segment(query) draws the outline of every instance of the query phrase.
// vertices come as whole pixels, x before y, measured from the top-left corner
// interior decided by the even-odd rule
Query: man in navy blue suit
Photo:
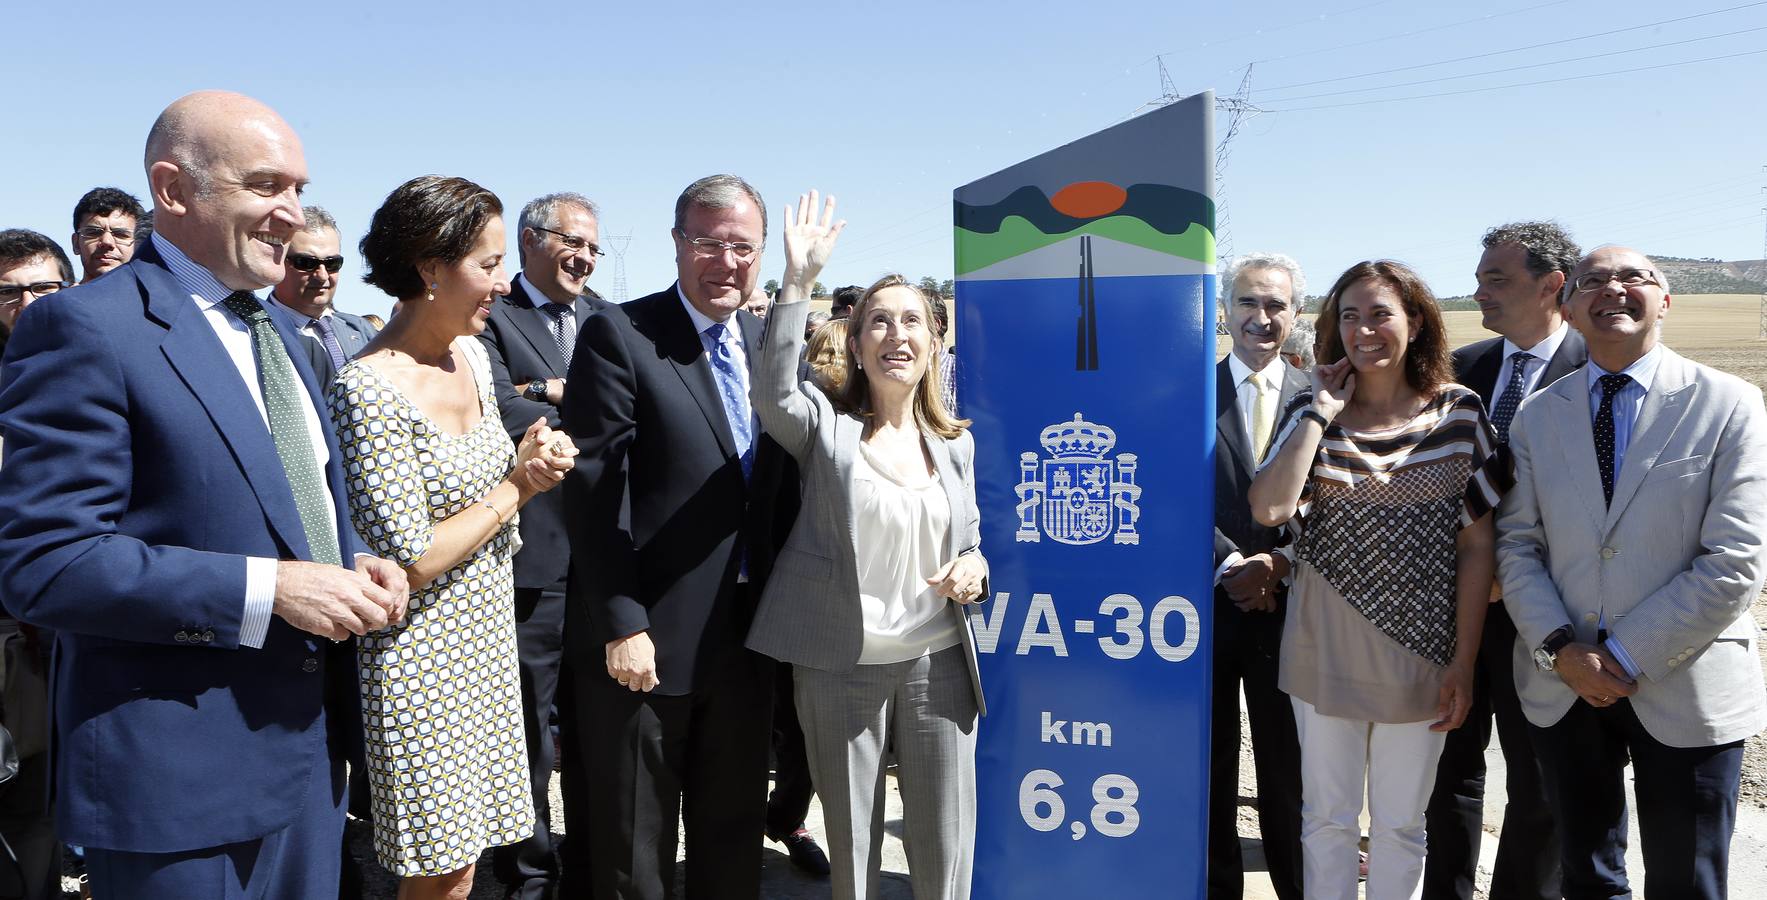
[[[304,354],[252,293],[282,280],[287,240],[303,223],[298,194],[308,179],[300,141],[276,112],[242,95],[204,91],[173,102],[152,126],[144,156],[155,209],[155,233],[128,265],[28,309],[0,369],[0,429],[8,456],[0,474],[0,596],[14,616],[58,633],[51,685],[55,724],[55,789],[60,834],[85,848],[94,895],[115,898],[303,898],[336,896],[343,812],[341,767],[328,756],[322,643],[381,627],[403,616],[407,583],[396,565],[364,555],[348,521],[340,454]]]

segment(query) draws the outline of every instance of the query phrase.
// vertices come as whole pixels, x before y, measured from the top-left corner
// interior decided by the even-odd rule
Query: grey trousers
[[[860,665],[847,675],[794,666],[795,697],[813,780],[823,808],[835,900],[872,900],[879,897],[879,874],[885,804],[884,759],[887,745],[892,747],[904,810],[904,839],[915,900],[966,900],[970,896],[976,821],[975,736],[977,709],[962,646],[958,645],[912,661],[881,665]]]

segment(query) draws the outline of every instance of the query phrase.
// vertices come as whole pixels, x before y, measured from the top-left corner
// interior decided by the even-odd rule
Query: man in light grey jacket
[[[1513,659],[1521,702],[1536,735],[1548,791],[1563,827],[1563,892],[1567,898],[1631,896],[1625,869],[1626,803],[1622,769],[1631,759],[1647,870],[1643,894],[1650,897],[1715,898],[1725,897],[1728,848],[1734,825],[1744,740],[1767,724],[1767,703],[1750,606],[1762,587],[1767,511],[1767,418],[1759,388],[1675,354],[1660,343],[1660,325],[1671,305],[1666,278],[1650,259],[1631,249],[1603,246],[1584,257],[1573,272],[1563,306],[1588,343],[1589,365],[1525,400],[1510,432],[1518,483],[1500,507],[1498,554],[1504,601],[1519,630]]]

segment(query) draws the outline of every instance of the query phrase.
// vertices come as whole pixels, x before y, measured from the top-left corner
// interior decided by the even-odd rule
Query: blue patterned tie
[[[245,323],[252,338],[262,396],[274,444],[289,484],[306,536],[312,561],[334,565],[342,564],[337,532],[326,501],[326,479],[318,464],[302,405],[310,401],[285,348],[260,301],[249,292],[235,291],[222,301],[223,306]]]
[[[311,320],[310,324],[318,335],[321,343],[332,363],[334,375],[343,368],[348,361],[337,338],[329,317],[322,316]]]
[[[1491,422],[1495,429],[1499,444],[1507,444],[1510,426],[1523,396],[1526,364],[1536,358],[1527,352],[1518,352],[1511,356],[1512,368],[1509,380],[1503,393],[1492,411]]]
[[[1605,502],[1611,505],[1615,482],[1615,443],[1616,439],[1613,406],[1614,397],[1633,380],[1629,376],[1622,373],[1603,374],[1599,380],[1602,393],[1593,425],[1594,439]]]
[[[753,426],[745,374],[737,364],[729,345],[729,331],[723,323],[715,323],[702,333],[702,341],[710,357],[727,419],[739,454],[745,482],[751,474],[753,461]]]

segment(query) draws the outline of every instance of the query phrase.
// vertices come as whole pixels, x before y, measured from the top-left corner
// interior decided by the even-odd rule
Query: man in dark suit
[[[55,780],[61,836],[84,847],[94,894],[105,898],[320,897],[336,894],[343,813],[341,769],[327,754],[328,722],[322,707],[323,643],[378,628],[403,615],[406,578],[393,563],[365,556],[348,523],[340,456],[311,369],[253,292],[282,280],[287,240],[303,223],[297,195],[307,179],[301,143],[276,112],[237,93],[201,92],[176,101],[155,121],[145,152],[158,230],[129,264],[27,311],[6,355],[0,409],[7,459],[0,471],[0,597],[21,620],[55,630]]]
[[[777,502],[789,480],[781,448],[760,432],[749,404],[748,387],[760,348],[761,322],[739,307],[755,287],[766,230],[764,205],[753,188],[737,176],[719,175],[695,181],[677,200],[673,235],[679,281],[668,289],[589,317],[578,340],[562,406],[563,425],[580,442],[579,476],[567,482],[573,562],[565,633],[580,709],[587,771],[593,774],[589,799],[595,897],[662,900],[674,890],[677,811],[685,805],[688,898],[754,898],[759,896],[760,851],[766,795],[773,662],[742,646],[770,561]]]
[[[1236,258],[1222,278],[1222,302],[1233,347],[1217,367],[1217,429],[1215,463],[1215,589],[1208,874],[1210,900],[1243,896],[1243,865],[1236,824],[1239,793],[1240,693],[1243,687],[1252,739],[1261,837],[1268,871],[1278,897],[1295,900],[1302,898],[1300,757],[1294,714],[1289,697],[1276,686],[1290,559],[1280,550],[1284,529],[1261,526],[1252,517],[1246,493],[1261,461],[1268,455],[1282,411],[1295,395],[1308,389],[1310,379],[1279,356],[1304,297],[1305,279],[1297,262],[1281,254],[1250,254]]]
[[[1510,663],[1517,628],[1497,596],[1488,608],[1476,671],[1473,705],[1463,726],[1448,733],[1426,817],[1429,847],[1423,884],[1425,897],[1472,899],[1482,831],[1487,749],[1494,719],[1505,762],[1508,796],[1490,892],[1491,899],[1559,897],[1559,833],[1543,794],[1542,774],[1523,716]],[[1502,452],[1507,452],[1509,428],[1522,400],[1582,366],[1588,357],[1584,340],[1565,320],[1559,303],[1567,276],[1578,260],[1579,248],[1555,222],[1520,222],[1496,227],[1485,233],[1474,298],[1480,307],[1484,327],[1499,335],[1461,348],[1453,354],[1456,381],[1476,391],[1485,404]]]
[[[578,896],[587,891],[588,842],[586,825],[574,829],[562,848],[567,858],[556,857],[551,843],[549,789],[555,758],[550,721],[556,698],[566,766],[563,782],[567,823],[583,822],[587,814],[579,797],[584,788],[575,756],[575,718],[562,673],[566,590],[571,558],[562,490],[536,496],[522,511],[519,528],[523,547],[514,560],[516,618],[526,735],[537,827],[529,840],[495,849],[496,876],[508,887],[510,898],[548,898],[561,882],[561,865],[573,888],[562,896]],[[522,270],[512,282],[510,294],[494,306],[481,338],[488,352],[502,420],[516,441],[538,417],[559,429],[559,407],[578,333],[589,316],[610,304],[585,290],[600,255],[597,208],[588,198],[576,193],[554,193],[537,198],[522,208],[517,241]]]
[[[283,280],[272,289],[270,310],[283,317],[286,325],[305,339],[300,343],[322,386],[328,385],[345,362],[354,357],[379,331],[364,318],[334,309],[340,271],[346,260],[342,254],[340,233],[335,219],[320,206],[303,207],[306,226],[292,235],[285,254],[286,271]]]

